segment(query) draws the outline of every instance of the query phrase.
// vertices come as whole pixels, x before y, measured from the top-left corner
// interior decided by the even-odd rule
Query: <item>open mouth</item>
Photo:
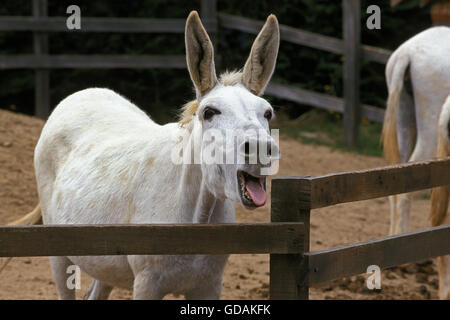
[[[239,191],[242,202],[246,207],[254,208],[262,206],[266,203],[267,198],[266,189],[266,177],[256,177],[251,175],[246,172],[242,171],[238,171],[237,175],[238,177]]]

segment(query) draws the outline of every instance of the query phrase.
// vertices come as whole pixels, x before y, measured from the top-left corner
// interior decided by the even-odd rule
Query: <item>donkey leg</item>
[[[397,219],[397,196],[395,195],[391,196],[389,196],[390,210],[390,220],[389,235],[394,235],[395,233],[395,227]]]
[[[206,286],[199,287],[187,292],[185,296],[186,300],[216,300],[220,299],[222,288],[222,281],[216,282],[218,281],[213,281]]]
[[[412,193],[405,194],[401,194],[397,196],[397,208],[398,218],[395,222],[394,230],[394,234],[400,234],[408,232],[410,229],[410,213],[412,201]]]
[[[420,129],[414,150],[408,162],[421,161],[434,158],[436,156],[437,146],[437,135],[436,122],[432,122],[433,119],[426,121],[431,124],[426,129]],[[398,221],[396,224],[395,232],[400,233],[409,232],[409,221],[412,198],[412,193],[408,194],[403,194],[398,196],[397,211],[398,209]],[[424,125],[422,122],[422,128]]]
[[[409,231],[410,221],[410,213],[412,202],[412,197],[413,193],[408,193],[404,194],[397,195],[397,209],[398,219],[395,224],[395,233],[404,233]],[[428,147],[424,147],[424,143],[420,143],[419,140],[409,161],[409,162],[420,161],[433,158],[436,151],[432,148]]]
[[[57,256],[53,257],[50,257],[50,264],[53,276],[56,286],[59,297],[62,300],[75,300],[75,289],[70,289],[67,285],[67,280],[69,275],[67,273],[67,268],[73,264],[67,257]]]
[[[104,300],[108,299],[109,296],[113,288],[113,287],[105,283],[98,280],[94,280],[86,293],[85,298],[88,300]]]
[[[441,256],[437,258],[438,273],[439,281],[439,298],[442,300],[450,300],[450,254],[445,256]],[[450,223],[450,214],[448,213],[442,224],[443,225]]]
[[[438,269],[439,279],[439,298],[442,300],[450,300],[450,255],[446,255],[448,256],[442,256],[437,258]]]
[[[146,268],[135,275],[133,287],[133,300],[161,300],[165,295],[161,288],[158,284],[159,276],[155,274]]]
[[[417,132],[417,128],[415,114],[414,102],[410,94],[407,90],[402,90],[399,102],[397,118],[397,138],[399,147],[400,159],[401,163],[406,163],[411,158],[416,140]],[[392,235],[398,232],[400,227],[403,230],[408,227],[407,217],[400,223],[402,213],[401,213],[399,207],[403,208],[404,213],[410,205],[410,199],[396,195],[389,197],[391,214],[390,215],[390,227],[389,234]],[[398,226],[403,225],[403,228]]]

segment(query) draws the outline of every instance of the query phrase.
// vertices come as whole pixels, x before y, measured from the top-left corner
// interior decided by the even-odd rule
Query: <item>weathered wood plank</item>
[[[344,54],[344,41],[340,39],[302,30],[281,24],[280,27],[280,36],[282,40],[316,49],[322,50],[338,54]],[[232,15],[221,13],[219,15],[219,23],[221,27],[253,34],[257,34],[260,30],[264,23],[264,21],[260,21]],[[361,46],[363,58],[367,60],[385,64],[392,52],[388,50],[376,47],[365,45]]]
[[[281,39],[289,42],[306,46],[313,48],[327,51],[340,54],[343,53],[343,44],[342,40],[314,33],[301,30],[280,24],[280,37]],[[245,32],[253,34],[258,34],[264,24],[264,21],[260,21],[237,16],[220,13],[219,16],[219,23],[221,27]]]
[[[344,52],[345,58],[343,72],[344,98],[344,140],[348,146],[353,146],[357,145],[360,120],[361,116],[360,93],[360,62],[361,58],[360,45],[361,38],[360,23],[360,1],[350,0],[343,0],[343,26]]]
[[[300,223],[254,223],[250,224],[199,224],[169,225],[52,225],[30,226],[7,226],[0,227],[0,257],[21,256],[57,256],[147,254],[212,254],[277,253],[296,253],[303,250],[303,234],[304,226]]]
[[[130,68],[186,68],[186,61],[185,56],[181,55],[43,55],[39,56],[31,55],[2,55],[0,58],[0,69],[41,68]]]
[[[66,17],[55,17],[37,18],[25,16],[2,16],[0,19],[0,31],[30,31],[53,32],[97,32],[138,33],[184,33],[185,23],[185,19],[163,19],[141,18],[109,18],[83,17],[82,29],[78,30],[69,30],[66,26]],[[305,31],[284,25],[280,25],[280,31],[282,40],[338,54],[343,54],[344,50],[343,40],[335,38]],[[254,34],[259,32],[265,22],[226,14],[219,14],[217,20],[202,17],[202,22],[209,33],[213,32],[218,21],[222,27]],[[362,46],[364,59],[385,64],[387,60],[392,52],[388,50],[366,45]]]
[[[312,106],[319,108],[336,111],[342,113],[344,108],[343,100],[337,97],[315,92],[308,90],[285,85],[278,84],[271,81],[266,88],[265,93],[266,94],[274,96],[291,101]]]
[[[371,121],[374,121],[379,123],[383,123],[384,121],[385,110],[374,106],[362,104],[362,116]]]
[[[204,27],[207,29],[210,38],[214,46],[215,52],[217,52],[217,44],[216,46],[217,38],[218,27],[217,8],[217,0],[201,0],[201,17],[202,21],[208,21],[208,25]]]
[[[185,29],[185,19],[162,19],[140,18],[110,18],[82,17],[82,25],[80,30],[69,30],[66,25],[66,17],[49,17],[43,18],[20,16],[2,16],[0,19],[0,31],[29,31],[52,32],[99,32],[136,33],[184,33]],[[209,30],[213,28],[215,22],[208,19],[202,19],[205,28]]]
[[[214,57],[216,69],[219,70],[221,66],[221,62],[222,60],[220,55],[219,57],[218,46],[218,28],[217,5],[217,0],[201,0],[201,14],[202,24],[205,20],[209,24],[205,27],[207,31],[214,48]]]
[[[314,251],[306,254],[309,259],[309,284],[325,282],[348,276],[359,274],[367,272],[367,267],[371,265],[377,265],[382,269],[444,255],[450,254],[450,225],[441,226],[394,236],[354,244],[346,245],[326,250]]]
[[[380,63],[382,64],[386,64],[389,58],[392,53],[392,51],[381,48],[366,45],[362,45],[361,47],[362,51],[363,59]]]
[[[49,71],[45,69],[40,68],[35,70],[35,116],[36,116],[42,119],[46,119],[50,113],[50,88]],[[33,36],[34,52],[37,56],[48,54],[48,35],[44,32],[35,32]],[[47,17],[47,0],[33,0],[33,16],[37,18]]]
[[[302,222],[304,226],[304,236],[302,240],[302,251],[296,254],[281,254],[271,253],[270,258],[270,299],[308,299],[309,295],[309,288],[306,277],[308,268],[307,259],[303,256],[303,252],[309,251],[309,234],[310,212],[309,203],[310,193],[309,184],[307,180],[287,179],[281,179],[275,178],[272,180],[271,213],[271,221],[275,222],[286,221],[295,221]]]
[[[406,193],[431,188],[438,186],[450,184],[450,158],[410,163],[358,171],[346,172],[315,177],[300,178],[311,181],[311,209],[319,208],[341,203],[364,200],[387,196],[397,194]]]
[[[344,111],[344,100],[341,98],[328,95],[290,86],[278,84],[271,81],[267,87],[265,93],[266,94],[274,96],[301,104],[304,104],[327,110],[332,110],[336,112],[343,113]],[[383,122],[384,118],[384,110],[370,105],[362,105],[362,115],[371,121]]]

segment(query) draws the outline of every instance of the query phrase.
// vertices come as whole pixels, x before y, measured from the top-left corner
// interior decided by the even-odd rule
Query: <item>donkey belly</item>
[[[204,290],[209,291],[214,288],[221,289],[223,273],[226,263],[228,259],[228,255],[198,255],[194,256],[178,256],[178,259],[185,262],[184,267],[182,264],[181,268],[175,268],[172,274],[167,275],[173,279],[168,279],[168,283],[173,286],[170,291],[172,293],[187,294],[193,290]]]
[[[164,294],[174,293],[175,294],[185,294],[195,290],[216,288],[220,290],[224,268],[228,259],[228,255],[169,255],[165,256],[73,256],[68,258],[84,272],[94,279],[104,282],[112,286],[130,289],[133,289],[134,278],[134,274],[128,261],[129,257],[139,265],[145,265],[145,269],[157,276],[158,281],[153,285],[159,287]]]
[[[133,286],[134,275],[127,261],[127,256],[72,256],[67,258],[69,258],[73,264],[79,266],[81,270],[93,278],[106,283],[112,286],[131,289]]]
[[[193,291],[205,289],[206,291],[217,290],[220,292],[222,281],[223,272],[229,255],[161,255],[157,256],[129,256],[129,262],[136,274],[140,272],[147,272],[156,279],[153,286],[157,286],[160,291],[163,295],[172,293],[177,294],[188,294]]]

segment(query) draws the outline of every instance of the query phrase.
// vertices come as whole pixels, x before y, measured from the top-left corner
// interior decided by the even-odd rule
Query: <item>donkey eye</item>
[[[203,113],[203,117],[206,121],[207,120],[211,119],[214,115],[218,114],[222,114],[221,113],[219,110],[211,108],[212,107],[206,107]]]
[[[272,116],[272,112],[271,110],[267,110],[264,115],[264,116],[267,120],[271,120]]]

